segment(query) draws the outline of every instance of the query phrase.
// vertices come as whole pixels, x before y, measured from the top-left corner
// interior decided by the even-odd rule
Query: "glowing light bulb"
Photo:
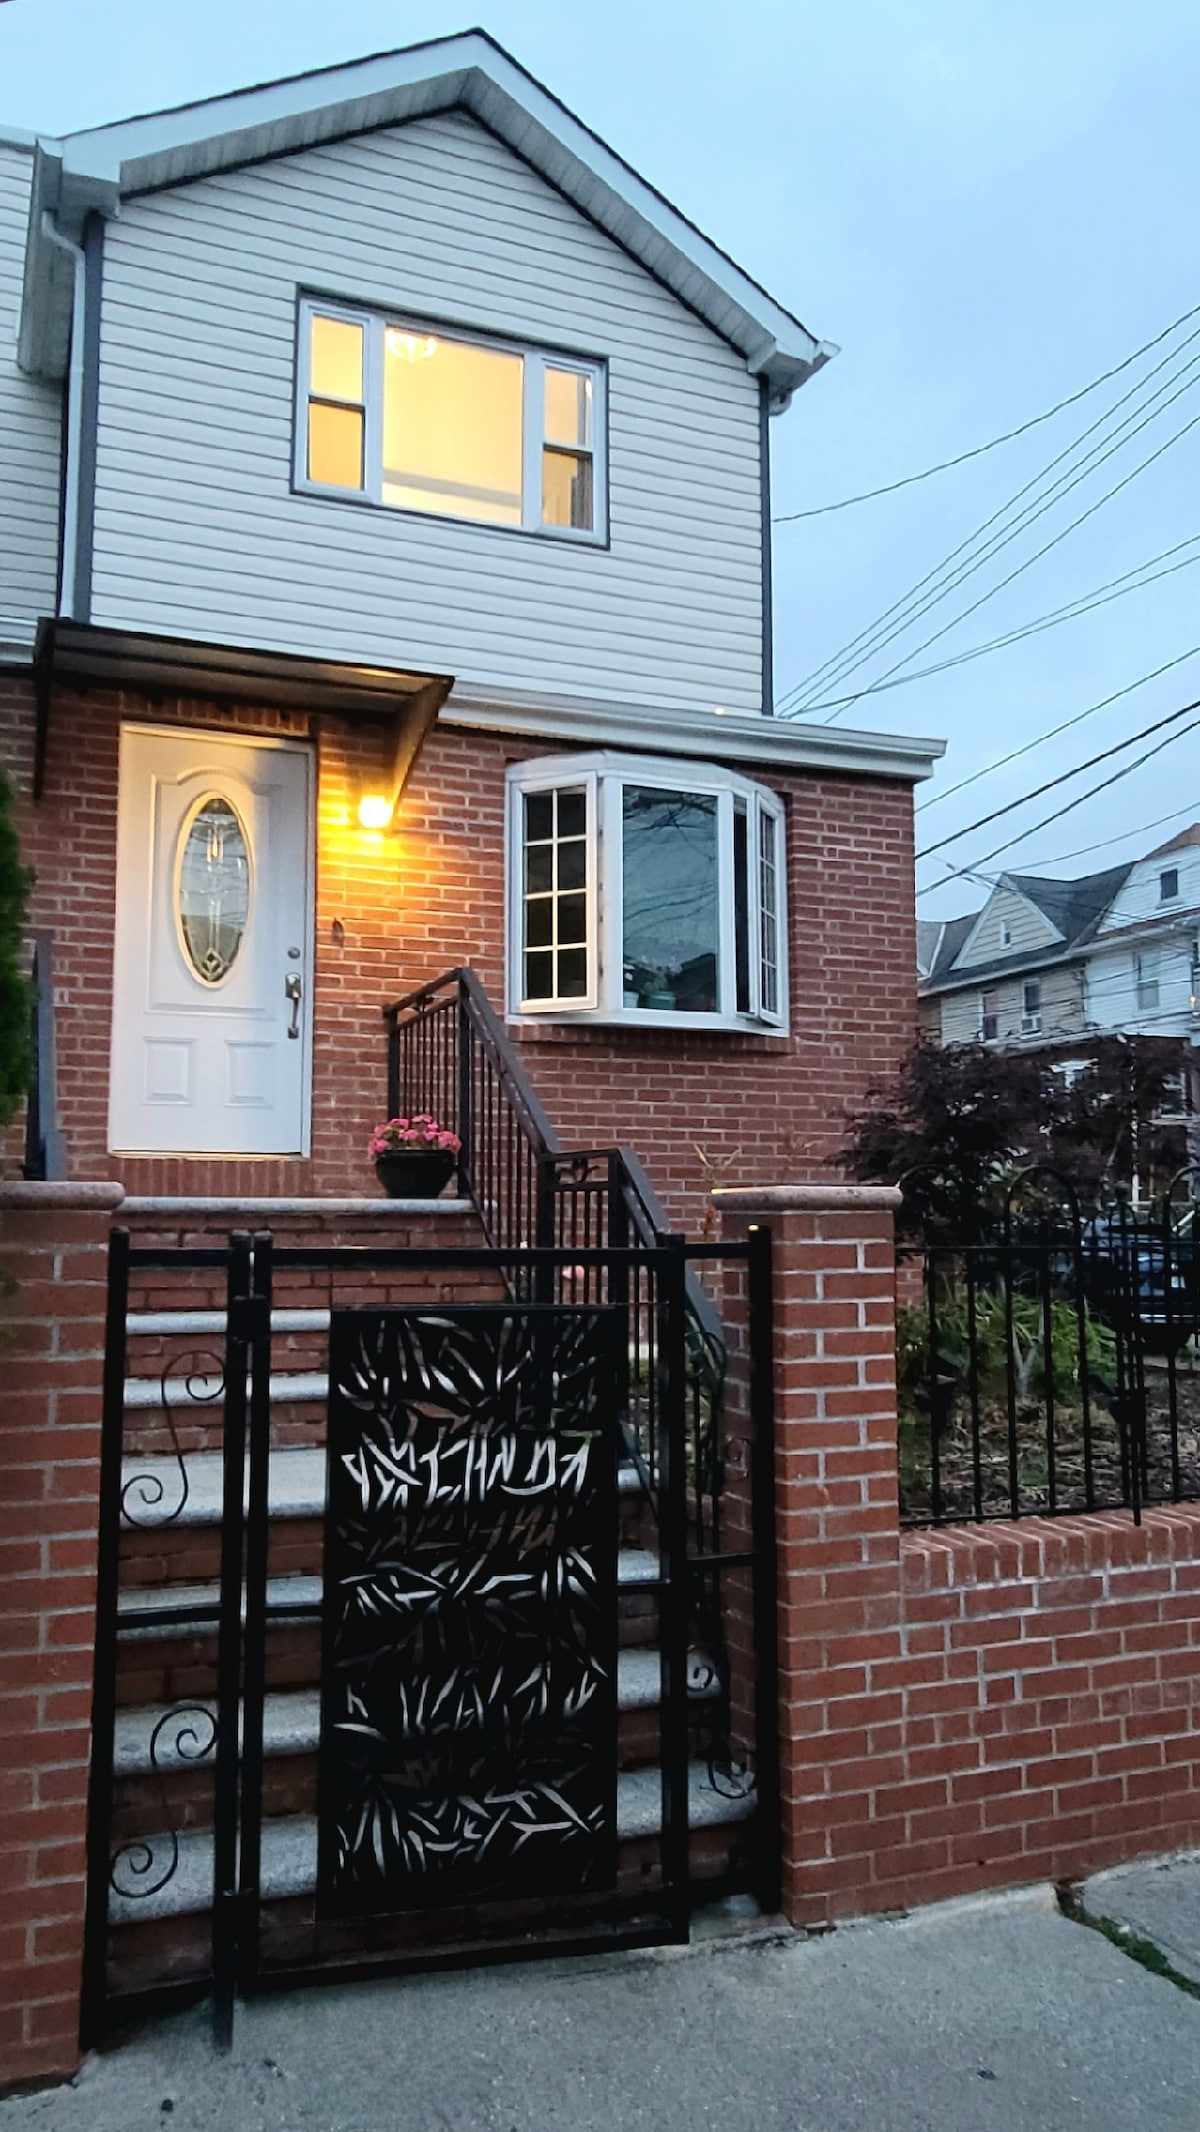
[[[358,819],[361,826],[369,830],[383,830],[389,826],[393,810],[391,801],[383,794],[366,794],[359,800],[358,811]]]

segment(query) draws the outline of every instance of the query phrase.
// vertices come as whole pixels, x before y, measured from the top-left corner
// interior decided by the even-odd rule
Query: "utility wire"
[[[1133,837],[1139,837],[1189,814],[1200,815],[1200,800],[1194,798],[1170,813],[1121,832],[1118,836],[1106,838],[1068,852],[1043,857],[1023,863],[1023,871],[1035,871],[1038,867],[1058,864],[1099,851],[1109,850]],[[1151,855],[1142,853],[1142,859]]]
[[[1050,740],[1069,730],[1200,653],[1200,643],[1151,671],[1004,755],[988,763],[973,773],[918,804],[914,812],[921,813],[971,786],[985,777],[1023,757]]]
[[[1200,710],[1200,698],[1155,721],[1146,728],[1114,744],[1019,797],[991,811],[964,828],[950,834],[915,854],[918,861],[933,855],[950,844],[1000,819],[1093,767],[1158,732],[1194,711]],[[1020,841],[1033,831],[1023,831],[1013,842]],[[985,854],[977,863],[982,865],[992,854]]]
[[[825,505],[778,515],[773,520],[773,524],[784,524],[829,514],[896,492],[963,464],[1027,433],[1079,402],[1132,365],[1200,312],[1200,305],[1191,308],[1125,359],[1049,409],[985,443],[925,469],[872,490],[847,497]]]
[[[966,608],[960,611],[886,671],[881,680],[889,678],[963,621],[993,599],[1107,504],[1200,423],[1200,414],[1196,414],[1127,474],[1041,547]],[[1193,379],[1172,397],[1178,398],[1183,391],[1191,390],[1199,380]],[[833,712],[825,722],[833,722],[841,714],[840,710]],[[1086,475],[1082,472],[1070,486],[1075,487]],[[1122,445],[1113,445],[1112,452],[1121,449]],[[1146,421],[1156,419],[1156,416],[1149,416]],[[1103,457],[1112,456],[1111,451]],[[1158,413],[1166,411],[1164,406]],[[1049,503],[1042,508],[1049,509]],[[1040,511],[1035,516],[1043,515]]]
[[[878,638],[881,643],[897,633],[903,622],[905,609],[921,603],[920,596],[950,571],[959,558],[974,546],[1032,490],[1036,490],[1066,460],[1130,400],[1143,393],[1153,377],[1173,362],[1200,334],[1200,327],[1175,349],[1017,490],[980,525],[875,620],[859,631],[842,649],[813,669],[807,679],[786,693],[775,708],[780,714],[793,699],[830,685],[864,659],[873,646],[866,641]],[[1152,398],[1156,398],[1182,374],[1178,370]],[[1139,405],[1118,427],[1118,431],[1143,410]],[[1101,447],[1098,443],[1084,458],[1090,457]],[[1019,525],[1004,529],[1007,535],[1019,529]],[[1018,516],[1024,518],[1032,505]],[[858,658],[850,657],[861,648]]]
[[[807,706],[810,713],[847,707],[876,693],[887,692],[945,672],[1086,614],[1179,571],[1200,564],[1200,554],[1189,556],[1149,575],[1141,576],[1155,564],[1200,541],[1200,534],[1170,548],[1092,591],[1000,636],[908,674],[875,682],[846,697],[826,699]]]
[[[1200,720],[1194,720],[1192,724],[1169,734],[1129,764],[1125,765],[1083,793],[1070,800],[1030,828],[1020,832],[982,856],[977,865],[984,866],[992,859],[1074,810],[1138,769],[1177,740],[1200,729]],[[1199,701],[1185,708],[1191,710],[1200,709]],[[1176,717],[1183,715],[1182,711],[1172,715]]]

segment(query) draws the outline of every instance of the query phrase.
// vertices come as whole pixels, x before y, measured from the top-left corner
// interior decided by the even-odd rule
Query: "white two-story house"
[[[59,1169],[157,1191],[331,1193],[360,1187],[366,1138],[386,1101],[381,1007],[454,966],[474,967],[555,1122],[584,1146],[621,1138],[637,1145],[680,1219],[700,1204],[709,1157],[758,1178],[823,1162],[840,1139],[842,1110],[894,1067],[914,1028],[911,790],[940,752],[936,744],[771,720],[770,434],[832,352],[486,36],[474,33],[58,139],[0,135],[0,720],[34,892],[43,1006],[41,1129]]]

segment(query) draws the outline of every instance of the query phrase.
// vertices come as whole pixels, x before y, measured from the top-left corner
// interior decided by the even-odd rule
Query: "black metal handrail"
[[[48,932],[35,933],[31,975],[33,990],[31,1039],[30,1082],[27,1101],[23,1176],[30,1181],[63,1180],[67,1173],[65,1147],[58,1121],[53,974],[53,938]]]
[[[530,1083],[515,1048],[471,968],[455,968],[385,1008],[389,1116],[428,1111],[460,1137],[459,1188],[475,1207],[490,1246],[500,1249],[530,1245],[566,1250],[641,1249],[649,1256],[670,1232],[667,1215],[637,1156],[623,1145],[575,1152],[564,1148]],[[692,1268],[687,1269],[685,1315],[693,1419],[695,1499],[700,1506],[721,1456],[719,1414],[726,1361],[720,1314]],[[657,1455],[657,1327],[653,1275],[633,1277],[623,1298],[630,1320],[630,1452],[646,1473],[654,1472]],[[580,1300],[599,1300],[600,1272],[579,1267],[573,1291]],[[571,1279],[569,1267],[558,1275],[559,1290]]]

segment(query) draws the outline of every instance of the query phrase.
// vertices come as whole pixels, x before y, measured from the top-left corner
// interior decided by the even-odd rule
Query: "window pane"
[[[311,325],[311,357],[310,392],[317,397],[361,404],[363,400],[363,329],[361,325],[314,315]]]
[[[780,1012],[780,986],[779,971],[780,949],[779,927],[778,822],[774,816],[760,809],[758,818],[759,832],[760,976],[760,1000],[763,1013],[775,1016]]]
[[[530,841],[548,840],[553,835],[554,815],[554,794],[550,792],[527,794],[525,801],[526,838]]]
[[[361,489],[363,485],[363,415],[359,410],[312,401],[309,406],[308,435],[308,478],[313,482],[350,489]]]
[[[744,802],[735,802],[733,823],[735,961],[735,988],[736,1010],[742,1014],[750,1011],[749,967],[749,886],[747,809]]]
[[[586,949],[580,948],[562,952],[559,956],[559,989],[558,996],[564,999],[584,998],[587,991],[587,962]]]
[[[519,356],[389,328],[384,335],[383,494],[385,502],[407,508],[503,524],[522,523],[523,359]]]
[[[554,998],[553,969],[554,956],[551,950],[541,952],[530,952],[525,955],[525,980],[524,989],[525,997],[532,1000]]]
[[[586,830],[586,794],[582,791],[561,791],[552,796],[557,800],[557,829],[560,839],[584,837]]]
[[[553,899],[547,896],[531,898],[527,906],[526,919],[526,941],[531,948],[539,948],[553,945]]]
[[[592,461],[587,456],[546,449],[543,454],[543,483],[542,516],[544,524],[589,531],[593,524],[592,483]]]
[[[718,1008],[718,898],[717,803],[715,795],[672,793],[626,785],[623,790],[624,992],[642,1009],[712,1012]]]
[[[586,897],[581,894],[560,897],[558,905],[558,942],[574,945],[586,941]]]
[[[557,861],[558,887],[563,890],[582,888],[586,881],[586,844],[581,838],[561,843],[558,848]]]
[[[553,845],[547,844],[543,846],[530,846],[526,853],[525,881],[527,893],[550,891],[553,886],[553,866],[554,860]]]
[[[177,905],[182,941],[194,972],[205,984],[216,985],[229,973],[240,951],[248,921],[250,890],[250,856],[246,837],[234,805],[223,797],[213,795],[193,815],[182,840],[178,864]]]
[[[544,435],[547,440],[568,445],[588,445],[591,440],[591,413],[592,379],[582,373],[548,368],[545,372],[545,410]]]

